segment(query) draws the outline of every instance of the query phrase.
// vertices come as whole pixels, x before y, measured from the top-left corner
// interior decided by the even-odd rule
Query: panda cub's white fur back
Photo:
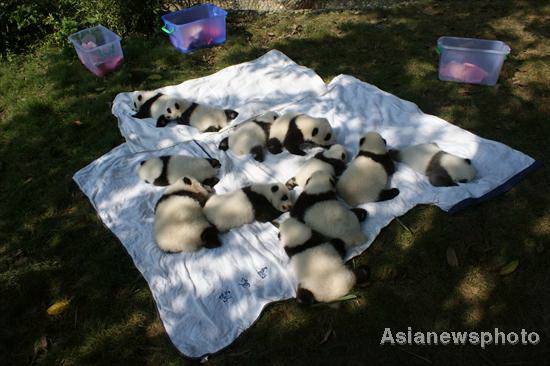
[[[207,220],[203,213],[201,203],[194,198],[187,195],[179,195],[178,192],[189,192],[198,196],[205,202],[210,193],[195,179],[188,177],[184,177],[167,188],[164,194],[158,202],[155,210],[154,229],[156,243],[162,250],[170,252],[191,252],[200,249],[204,244],[203,234],[211,225]]]
[[[346,152],[343,146],[338,144],[334,144],[328,149],[318,154],[314,157],[310,159],[303,165],[299,169],[296,175],[287,182],[287,187],[290,189],[297,185],[297,186],[304,187],[307,180],[315,171],[323,171],[334,176],[339,176],[345,167]]]
[[[399,194],[399,189],[386,189],[390,177],[394,172],[395,168],[393,163],[387,152],[386,142],[381,135],[375,132],[370,132],[360,139],[359,153],[347,167],[337,183],[337,192],[349,205],[354,207],[363,203],[382,201],[392,199]]]
[[[220,165],[218,160],[212,159],[208,160],[200,157],[178,155],[164,156],[152,158],[141,162],[138,172],[141,179],[147,183],[163,186],[172,184],[184,176],[190,176],[202,183],[209,179],[216,177]]]
[[[290,209],[291,203],[288,191],[285,186],[279,183],[273,183],[271,184],[256,184],[242,188],[232,192],[211,196],[206,203],[204,207],[204,211],[209,221],[221,231],[225,231],[251,223],[256,220],[262,222],[267,222],[275,219]]]
[[[263,150],[266,145],[271,124],[278,116],[275,112],[267,112],[259,116],[254,117],[242,123],[236,127],[235,131],[220,143],[220,149],[225,150],[228,148],[237,155],[241,156],[253,152],[255,155],[256,160],[263,161]]]
[[[306,225],[293,218],[289,218],[280,225],[280,240],[290,257],[290,262],[298,281],[298,297],[300,297],[300,289],[306,289],[312,293],[316,301],[323,302],[330,302],[348,294],[355,284],[356,280],[355,274],[344,263],[342,256],[329,241],[320,240],[319,242],[311,243],[312,247],[296,252],[292,252],[312,238],[313,234],[312,230]]]
[[[390,151],[393,159],[407,165],[417,172],[428,176],[431,184],[438,187],[443,186],[453,186],[459,183],[465,183],[474,179],[476,175],[476,170],[469,159],[459,157],[441,150],[437,144],[433,143],[427,143],[423,144],[415,145],[396,150]]]
[[[314,230],[328,237],[340,239],[344,241],[347,246],[360,245],[367,241],[367,236],[362,232],[360,222],[358,216],[359,211],[366,218],[366,211],[361,209],[355,209],[355,212],[345,207],[343,203],[336,199],[334,178],[329,174],[322,171],[317,171],[311,176],[305,185],[304,190],[295,203],[291,211],[291,216],[296,218],[304,222]]]

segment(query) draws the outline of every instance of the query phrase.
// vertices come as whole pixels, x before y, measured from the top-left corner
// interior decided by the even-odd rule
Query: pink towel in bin
[[[442,76],[470,83],[478,83],[482,81],[488,74],[485,70],[478,66],[474,64],[468,63],[460,63],[452,61],[442,66],[440,72]]]

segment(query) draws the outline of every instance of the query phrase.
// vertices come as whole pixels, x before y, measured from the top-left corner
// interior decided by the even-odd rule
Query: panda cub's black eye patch
[[[308,178],[306,181],[305,185],[306,183],[306,185],[310,182],[311,178]]]
[[[346,159],[346,157],[344,153],[341,154],[341,159],[344,160]]]
[[[466,158],[467,159],[464,159],[467,164],[471,164],[471,160]]]
[[[317,127],[315,127],[312,131],[312,136],[316,136],[317,135],[319,131]]]
[[[192,182],[190,181],[192,180],[187,177],[184,177],[183,180],[186,185],[191,185]]]
[[[363,137],[364,138],[361,138],[359,143],[361,146],[364,142],[365,141],[365,137]]]
[[[142,101],[142,95],[138,95],[138,99],[137,97],[138,101]]]
[[[149,180],[145,180],[146,183],[150,184],[150,181]]]
[[[175,107],[178,111],[180,108],[180,107],[179,103],[175,103]]]
[[[273,192],[277,192],[279,188],[279,187],[275,185],[271,187],[271,191]]]
[[[146,161],[141,161],[140,164],[141,166],[145,164]]]
[[[288,196],[286,194],[282,196],[281,199],[283,201],[287,201],[288,200]]]
[[[171,113],[171,108],[167,108],[167,112],[170,113]]]
[[[331,133],[328,133],[325,137],[325,141],[329,141],[332,136]]]

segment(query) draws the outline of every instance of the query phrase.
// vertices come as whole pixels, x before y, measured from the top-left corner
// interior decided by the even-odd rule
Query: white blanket
[[[198,357],[215,352],[228,345],[257,319],[264,306],[270,302],[289,298],[295,295],[296,280],[287,263],[287,259],[277,240],[277,230],[270,224],[254,223],[222,235],[223,247],[212,250],[201,250],[192,254],[165,254],[158,249],[153,240],[153,208],[164,189],[140,182],[136,173],[139,161],[154,156],[169,154],[187,154],[205,156],[205,152],[221,161],[223,178],[215,188],[221,194],[252,182],[287,181],[308,158],[292,156],[285,152],[276,156],[269,155],[263,165],[248,157],[236,157],[230,152],[220,152],[216,145],[227,132],[196,136],[196,140],[179,144],[167,149],[135,154],[135,150],[147,150],[159,147],[150,131],[134,130],[135,136],[128,141],[76,173],[74,178],[95,207],[103,221],[121,241],[149,284],[167,332],[178,350],[191,357]],[[417,204],[432,203],[451,212],[507,189],[536,165],[533,159],[502,144],[480,138],[436,117],[423,114],[415,104],[405,101],[350,76],[340,75],[333,80],[324,94],[294,95],[277,100],[277,111],[294,111],[327,117],[335,129],[338,142],[344,144],[352,157],[357,151],[359,138],[365,132],[375,130],[382,134],[389,146],[394,148],[424,142],[436,142],[445,150],[471,159],[478,171],[478,179],[469,184],[446,188],[433,188],[425,177],[400,164],[390,183],[402,191],[394,200],[363,205],[370,215],[363,227],[370,240],[349,253],[349,258],[359,254],[367,248],[382,228],[395,217],[402,215]],[[234,74],[234,66],[216,73],[216,78],[209,77],[187,82],[171,88],[185,95],[188,84],[196,90],[211,90],[223,78],[231,85],[231,78],[244,79],[250,84],[265,85],[253,78],[263,74],[260,67],[247,75]],[[256,89],[254,95],[261,101],[261,95],[283,94],[283,90],[304,90],[295,79],[287,78],[288,84],[279,84],[279,92],[270,85],[264,90]],[[233,88],[231,99],[244,100],[250,95],[246,89]],[[115,115],[124,116],[126,102],[119,102]],[[282,54],[272,51],[266,55]],[[122,93],[117,99],[126,97]]]
[[[239,114],[232,124],[241,122],[264,111],[308,97],[325,93],[326,87],[323,81],[313,70],[299,65],[278,50],[272,50],[256,60],[228,67],[210,76],[186,81],[181,84],[158,89],[159,92],[220,108],[236,110]],[[179,125],[157,128],[153,118],[139,119],[131,117],[138,111],[133,110],[131,92],[117,94],[113,103],[112,113],[117,117],[119,128],[129,147],[133,152],[151,151],[169,147],[181,142],[188,141],[201,134],[194,127]]]

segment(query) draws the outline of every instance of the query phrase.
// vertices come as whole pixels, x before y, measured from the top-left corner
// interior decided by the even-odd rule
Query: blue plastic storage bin
[[[68,38],[73,45],[81,62],[92,72],[97,76],[103,76],[108,73],[117,69],[123,63],[123,54],[120,42],[121,38],[117,35],[102,25],[85,29],[75,33],[71,34]]]
[[[173,46],[179,51],[183,53],[187,53],[196,49],[218,45],[224,43],[226,39],[226,11],[212,4],[203,4],[172,13],[161,16],[164,23],[162,30],[169,34],[169,38]]]

